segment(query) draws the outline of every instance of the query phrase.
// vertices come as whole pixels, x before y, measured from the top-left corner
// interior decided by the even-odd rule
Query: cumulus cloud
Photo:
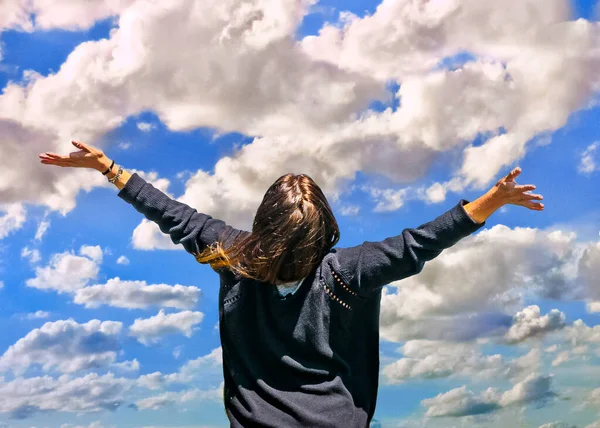
[[[522,339],[544,329],[551,329],[561,325],[561,315],[553,312],[536,319],[530,309],[515,319],[505,314],[520,310],[526,299],[534,296],[558,299],[565,298],[580,299],[597,293],[592,273],[586,280],[582,264],[588,263],[590,270],[595,268],[591,255],[596,251],[596,243],[576,242],[576,233],[557,230],[544,230],[522,227],[509,228],[503,225],[497,225],[465,238],[426,264],[421,273],[389,285],[397,289],[395,294],[383,289],[380,324],[382,338],[391,341],[399,341],[415,339],[448,340],[466,340],[489,335],[506,334],[513,325],[508,340]]]
[[[222,159],[212,175],[200,170],[186,188],[186,197],[233,224],[247,227],[265,189],[282,173],[298,168],[316,177],[333,198],[358,171],[385,175],[396,181],[413,182],[444,151],[458,149],[482,133],[490,138],[482,147],[468,147],[459,177],[433,187],[427,199],[440,202],[448,190],[459,191],[470,183],[483,187],[505,166],[524,156],[529,137],[561,127],[572,112],[585,106],[595,84],[597,25],[584,21],[572,21],[565,1],[554,0],[549,4],[533,0],[512,3],[510,15],[491,3],[463,0],[444,5],[430,2],[418,7],[385,0],[373,15],[360,18],[343,13],[340,22],[325,26],[319,35],[295,42],[295,31],[313,2],[287,0],[276,7],[268,1],[224,1],[219,13],[195,0],[178,0],[155,10],[146,2],[95,3],[76,24],[85,25],[89,20],[120,14],[118,25],[109,38],[79,45],[57,73],[49,76],[30,75],[27,82],[10,84],[0,99],[0,115],[15,123],[7,148],[19,147],[16,142],[29,141],[35,153],[42,142],[54,141],[53,151],[61,151],[60,142],[75,134],[91,142],[132,115],[151,109],[172,131],[206,127],[261,136],[234,155]],[[61,177],[52,171],[52,180],[41,180],[42,170],[28,175],[33,181],[25,190],[16,169],[9,184],[15,195],[27,195],[37,202],[67,209],[84,181],[89,188],[104,184],[100,176],[82,175],[59,195],[51,185]],[[384,84],[391,79],[402,83],[394,97],[403,100],[398,111],[360,113],[374,100],[391,101]],[[433,70],[442,59],[467,50],[476,58],[455,70]],[[70,15],[58,7],[40,13],[42,26],[59,25],[69,29]],[[35,129],[44,129],[44,138],[23,138]],[[502,127],[507,134],[497,135]]]
[[[200,323],[204,319],[204,314],[200,312],[184,311],[176,313],[167,314],[161,309],[157,315],[146,319],[137,318],[129,329],[129,334],[145,345],[149,345],[159,342],[164,335],[175,334],[182,334],[187,337],[190,338],[195,330],[194,326]]]
[[[502,167],[524,156],[526,142],[537,133],[562,127],[572,111],[584,107],[587,99],[595,89],[594,71],[597,67],[598,25],[583,21],[571,22],[569,2],[558,0],[543,3],[535,0],[512,1],[509,9],[498,8],[493,2],[466,0],[451,2],[428,2],[421,5],[391,1],[382,1],[374,13],[361,18],[349,13],[342,14],[342,25],[328,24],[317,35],[305,38],[302,44],[312,56],[341,66],[346,69],[372,74],[382,79],[401,79],[403,84],[426,74],[444,59],[460,52],[467,52],[476,57],[494,58],[506,65],[506,80],[483,79],[455,97],[444,99],[432,99],[436,95],[447,95],[446,91],[422,93],[414,115],[433,117],[421,122],[423,134],[431,139],[439,138],[445,127],[431,128],[426,127],[445,113],[439,113],[449,104],[454,105],[448,112],[449,125],[453,127],[478,127],[480,132],[495,131],[501,126],[508,130],[506,135],[493,135],[481,147],[468,147],[461,174],[467,182],[486,184]],[[461,114],[478,104],[479,110],[467,120]],[[538,92],[551,81],[558,85],[549,92]],[[575,39],[579,40],[578,49],[572,49],[570,45]],[[457,131],[450,138],[461,137]],[[555,102],[557,110],[549,106]]]
[[[15,28],[28,31],[37,30],[45,30],[57,28],[69,30],[78,30],[85,29],[93,25],[95,21],[107,18],[116,15],[135,0],[92,0],[84,4],[65,0],[9,0],[3,3],[3,19],[0,19],[0,31],[4,28]]]
[[[501,374],[505,369],[505,362],[500,354],[489,356],[481,355],[472,344],[419,340],[405,342],[401,349],[404,358],[384,367],[382,371],[390,383],[398,383],[409,378],[421,378],[432,379],[454,375],[492,377]]]
[[[576,346],[590,344],[596,344],[600,343],[600,324],[592,327],[587,326],[580,318],[571,325],[565,328],[564,334],[563,336],[565,340],[575,347]]]
[[[92,373],[82,377],[74,378],[68,375],[63,375],[58,378],[53,378],[49,376],[26,378],[19,377],[9,382],[0,382],[0,413],[9,413],[13,418],[25,419],[39,412],[48,411],[83,413],[90,413],[109,410],[113,411],[119,408],[125,401],[125,393],[131,388],[132,384],[128,379],[116,377],[111,373],[102,376]]]
[[[80,250],[80,255],[76,255],[71,251],[54,254],[51,258],[47,266],[35,268],[36,277],[29,279],[25,282],[27,286],[43,290],[54,290],[61,293],[73,292],[86,286],[92,280],[97,278],[99,271],[98,260],[101,256],[96,247],[83,246]],[[91,254],[91,258],[87,257]]]
[[[151,409],[156,410],[167,406],[194,400],[209,400],[221,403],[223,399],[223,395],[224,381],[218,387],[211,390],[207,390],[193,389],[176,392],[169,391],[156,396],[149,397],[136,401],[136,405],[138,409]]]
[[[503,338],[509,343],[518,343],[534,337],[538,337],[546,333],[562,329],[565,325],[566,317],[564,313],[556,309],[551,310],[548,314],[541,316],[539,306],[535,305],[531,305],[516,314],[513,320],[513,324]]]
[[[47,266],[41,267],[36,267],[36,277],[27,280],[25,285],[44,290],[54,290],[60,293],[71,293],[75,303],[83,305],[88,308],[96,308],[103,305],[131,309],[147,308],[153,306],[170,307],[180,309],[189,309],[196,305],[202,294],[201,290],[194,286],[185,286],[178,284],[172,286],[165,284],[148,284],[144,281],[128,280],[122,280],[118,277],[111,278],[104,284],[89,284],[98,277],[100,266],[103,260],[103,250],[98,246],[83,245],[80,249],[80,256],[69,252],[57,253],[52,256]]]
[[[14,232],[22,228],[26,219],[26,208],[20,203],[0,203],[0,213],[4,213],[0,218],[0,239],[5,238]]]
[[[103,259],[103,252],[100,246],[96,245],[97,246],[82,245],[79,251],[81,255],[84,255],[88,257],[98,264],[101,264]]]
[[[189,309],[195,306],[202,294],[199,288],[192,286],[157,284],[148,285],[145,281],[127,281],[117,277],[109,279],[105,284],[97,284],[76,290],[74,298],[75,303],[84,305],[89,308],[94,308],[104,305],[123,308],[147,308],[153,306],[170,307],[180,309]]]
[[[81,370],[105,367],[114,362],[120,347],[118,336],[121,331],[122,322],[93,320],[83,324],[80,324],[71,319],[45,323],[42,327],[33,330],[9,348],[0,358],[0,371],[12,370],[17,373],[22,373],[32,365],[40,365],[44,371],[54,370],[65,373],[71,373]]]
[[[447,416],[458,417],[482,414],[494,412],[500,408],[496,391],[490,388],[478,396],[466,389],[465,385],[432,398],[423,400],[421,404],[427,408],[426,416],[431,417],[436,417]]]
[[[540,361],[540,351],[534,348],[529,353],[511,361],[507,361],[501,354],[487,355],[481,353],[477,344],[421,340],[413,340],[405,343],[399,350],[403,353],[403,358],[383,367],[381,371],[385,378],[387,383],[393,384],[416,378],[427,379],[433,379],[449,377],[463,377],[480,380],[495,378],[514,378],[530,372],[538,368]]]
[[[110,366],[125,372],[134,372],[139,370],[140,369],[140,365],[138,360],[134,358],[134,360],[119,362],[121,363],[114,363]]]
[[[152,390],[161,389],[168,385],[176,383],[184,384],[193,382],[197,384],[201,382],[209,386],[213,385],[221,381],[222,375],[222,348],[220,347],[214,349],[208,354],[186,362],[177,372],[169,374],[163,374],[160,372],[156,372],[143,375],[138,378],[139,385]]]
[[[464,386],[441,394],[433,398],[423,400],[421,404],[427,408],[426,417],[459,417],[491,413],[503,408],[511,406],[520,406],[535,402],[541,406],[558,395],[551,388],[551,376],[547,376],[536,373],[532,373],[522,381],[517,383],[511,389],[501,393],[493,388],[489,388],[479,394],[475,394]]]

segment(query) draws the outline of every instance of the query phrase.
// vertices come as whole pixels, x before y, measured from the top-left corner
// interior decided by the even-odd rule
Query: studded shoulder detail
[[[347,309],[352,311],[352,306],[348,303],[344,301],[338,296],[323,282],[323,286],[326,293],[331,296],[334,300]],[[337,283],[341,285],[347,292],[354,296],[358,296],[358,294],[350,289],[336,273],[332,268],[331,271],[332,275]]]
[[[343,288],[351,294],[356,296],[359,295],[355,292],[349,289],[343,281],[332,268],[331,272],[334,277]]]

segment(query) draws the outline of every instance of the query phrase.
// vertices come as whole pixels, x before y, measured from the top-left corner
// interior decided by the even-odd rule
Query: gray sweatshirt
[[[461,199],[456,205],[433,220],[377,242],[366,241],[355,247],[331,249],[316,270],[302,281],[295,292],[281,296],[276,286],[236,276],[228,268],[217,269],[220,278],[219,299],[219,315],[220,335],[223,353],[224,407],[232,427],[315,428],[366,428],[375,413],[379,374],[379,321],[381,290],[385,285],[419,273],[426,262],[485,225],[474,221],[464,209],[467,200]],[[251,233],[240,230],[171,198],[134,173],[117,195],[170,235],[173,244],[181,244],[192,256],[221,237],[227,246],[237,235]]]

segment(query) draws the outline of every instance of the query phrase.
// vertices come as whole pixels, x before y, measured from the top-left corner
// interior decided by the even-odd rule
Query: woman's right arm
[[[406,228],[398,235],[376,242],[366,241],[360,245],[348,248],[337,248],[335,252],[340,274],[347,283],[358,292],[365,295],[381,290],[387,284],[418,274],[423,268],[425,263],[435,258],[445,249],[455,245],[458,241],[483,227],[487,218],[500,207],[507,204],[521,205],[537,211],[543,210],[543,204],[534,203],[530,199],[543,199],[541,195],[523,193],[536,187],[532,185],[517,186],[514,179],[521,171],[517,168],[501,180],[488,192],[473,202],[462,199],[453,207],[435,219],[416,228]]]

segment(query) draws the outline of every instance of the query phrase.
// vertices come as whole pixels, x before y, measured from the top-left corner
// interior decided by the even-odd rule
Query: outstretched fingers
[[[514,188],[516,190],[522,192],[533,190],[537,189],[535,185],[515,185]]]
[[[520,167],[516,167],[505,177],[505,181],[514,181],[515,178],[521,173],[521,169]]]
[[[519,204],[530,209],[535,210],[540,210],[540,211],[544,209],[544,204],[542,203],[538,203],[530,201],[523,201],[523,202]]]

